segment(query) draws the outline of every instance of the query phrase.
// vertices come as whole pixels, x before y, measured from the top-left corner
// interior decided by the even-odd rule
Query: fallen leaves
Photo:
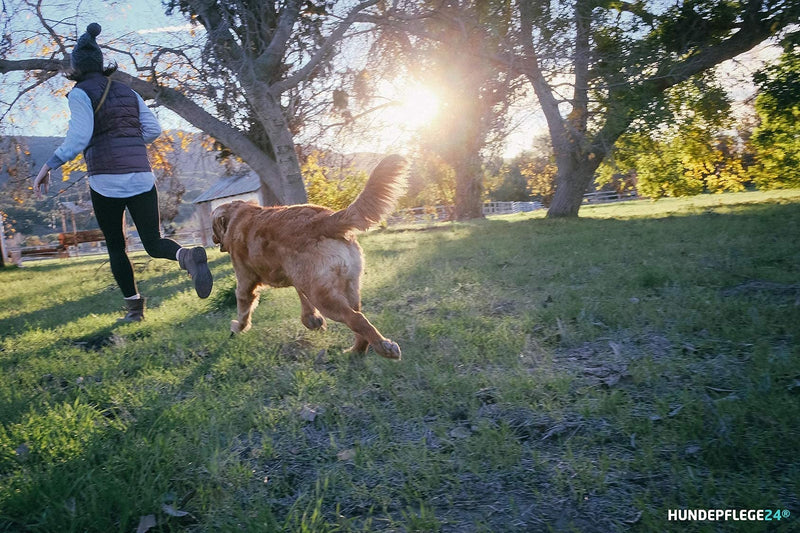
[[[340,461],[351,461],[356,457],[357,453],[354,448],[348,448],[337,453],[337,459]]]
[[[320,408],[315,406],[303,405],[298,414],[299,418],[304,421],[309,423],[314,422],[321,412]]]
[[[670,419],[676,416],[681,412],[683,408],[683,404],[678,404],[669,411],[667,415]],[[649,417],[650,420],[655,422],[658,421],[663,420],[663,416],[656,414],[654,414]]]
[[[452,429],[447,434],[452,438],[460,440],[463,439],[468,438],[472,433],[471,429],[463,426],[459,426]]]
[[[189,515],[189,513],[185,511],[176,510],[173,505],[162,504],[162,511],[167,515],[173,517],[185,517]]]
[[[194,521],[197,519],[191,513],[179,509],[180,506],[192,497],[193,493],[191,493],[179,501],[175,497],[174,493],[170,493],[164,496],[164,502],[161,506],[162,518],[160,522],[163,526],[169,519],[180,519],[184,521]],[[137,533],[146,533],[159,525],[159,520],[156,514],[141,515],[137,529]]]
[[[152,528],[156,527],[157,523],[155,515],[151,514],[149,515],[141,516],[137,529],[137,533],[146,533]]]
[[[30,453],[30,447],[25,443],[21,443],[15,450],[15,454],[18,460],[22,461],[26,459]]]

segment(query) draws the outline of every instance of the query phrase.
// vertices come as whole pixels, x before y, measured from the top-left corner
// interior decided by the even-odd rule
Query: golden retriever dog
[[[404,190],[406,161],[401,155],[390,155],[383,159],[372,172],[363,190],[350,206],[335,212],[325,207],[310,204],[264,208],[248,202],[236,201],[217,207],[212,214],[213,242],[220,245],[220,250],[230,254],[237,281],[236,291],[238,318],[231,321],[231,332],[236,333],[247,331],[251,326],[251,315],[258,302],[258,291],[261,286],[284,287],[294,286],[302,306],[301,322],[309,329],[325,329],[325,318],[346,324],[356,335],[351,351],[364,354],[370,345],[381,356],[392,359],[401,359],[401,351],[398,344],[384,337],[361,312],[361,279],[364,261],[362,251],[355,238],[356,231],[367,229],[393,210],[396,200]]]

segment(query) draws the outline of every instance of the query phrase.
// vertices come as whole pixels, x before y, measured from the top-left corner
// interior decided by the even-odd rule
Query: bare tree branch
[[[293,27],[299,15],[300,9],[300,2],[296,0],[289,1],[281,12],[276,28],[268,45],[262,55],[255,60],[256,69],[259,74],[265,74],[273,72],[280,64],[285,54],[290,38]]]
[[[39,57],[34,59],[12,60],[0,59],[0,74],[5,74],[14,71],[21,71],[38,70],[59,72],[60,71],[66,71],[69,67],[69,60],[45,59]]]
[[[62,38],[47,21],[43,14],[41,9],[42,5],[42,0],[38,0],[34,9],[39,20],[42,25],[56,44],[63,56],[69,57],[69,54]]]
[[[278,95],[292,87],[296,86],[310,75],[330,53],[337,42],[340,41],[347,31],[357,20],[360,13],[365,9],[378,3],[380,0],[367,0],[362,2],[352,9],[348,15],[331,33],[319,49],[306,64],[298,71],[284,79],[271,85],[270,92],[274,95]]]
[[[13,108],[16,103],[21,99],[23,95],[33,90],[47,82],[53,77],[57,75],[57,72],[46,72],[32,84],[26,87],[21,89],[14,99],[8,104],[8,107],[2,115],[0,115],[0,122],[2,122]]]
[[[200,22],[205,27],[210,44],[215,50],[220,59],[229,62],[233,65],[242,65],[245,54],[240,45],[232,36],[230,24],[226,17],[220,12],[215,2],[207,0],[190,0],[189,4],[198,13]]]

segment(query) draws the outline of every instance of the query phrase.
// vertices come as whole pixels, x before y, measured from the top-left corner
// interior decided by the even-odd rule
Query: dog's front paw
[[[247,324],[243,326],[238,320],[232,320],[231,323],[230,329],[233,334],[241,333],[245,332],[249,330],[252,324]]]
[[[326,323],[324,317],[318,313],[308,314],[301,317],[301,321],[305,327],[311,330],[317,330],[326,328]]]
[[[397,360],[401,360],[401,351],[399,345],[391,340],[386,339],[382,341],[381,340],[380,345],[372,345],[373,349],[381,356],[389,359]]]

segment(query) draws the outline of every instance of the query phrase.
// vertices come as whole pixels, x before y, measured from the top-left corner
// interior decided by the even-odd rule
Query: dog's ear
[[[212,241],[216,244],[220,244],[220,251],[225,252],[227,251],[224,243],[227,231],[229,221],[228,216],[228,204],[224,204],[216,208],[212,214]]]

